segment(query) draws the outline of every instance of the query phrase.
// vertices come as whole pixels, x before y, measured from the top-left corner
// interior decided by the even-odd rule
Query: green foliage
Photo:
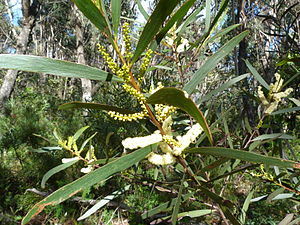
[[[0,68],[47,73],[65,77],[64,93],[59,101],[51,90],[38,90],[48,95],[41,95],[29,85],[20,96],[12,98],[0,123],[0,144],[3,161],[3,174],[0,178],[6,183],[22,184],[22,191],[31,186],[37,186],[42,179],[42,188],[48,181],[50,188],[57,189],[33,205],[32,195],[22,197],[19,190],[14,190],[12,186],[2,186],[7,195],[0,197],[3,202],[2,210],[14,200],[22,205],[18,210],[27,212],[21,223],[25,225],[44,211],[56,218],[63,217],[67,212],[80,220],[87,219],[93,221],[98,213],[103,213],[102,222],[109,224],[119,211],[109,209],[109,203],[116,200],[126,204],[123,214],[133,225],[160,221],[179,225],[179,218],[184,217],[181,223],[189,223],[193,220],[210,224],[227,220],[234,225],[259,223],[271,224],[280,222],[290,210],[281,211],[281,206],[288,208],[296,207],[294,202],[298,202],[299,188],[298,172],[300,168],[298,148],[299,126],[299,118],[296,114],[299,110],[299,87],[294,84],[299,74],[298,56],[287,57],[277,65],[283,67],[275,74],[275,81],[269,84],[274,78],[266,79],[256,70],[255,64],[239,59],[238,51],[234,61],[231,54],[238,45],[241,52],[250,31],[244,31],[231,37],[230,31],[244,25],[234,24],[223,29],[224,20],[229,1],[225,0],[212,9],[210,0],[200,7],[195,0],[179,1],[158,0],[149,18],[138,0],[138,5],[147,21],[141,32],[136,27],[120,20],[122,1],[114,0],[110,2],[85,0],[73,0],[79,9],[109,42],[112,49],[101,43],[98,49],[104,59],[103,70],[70,62],[36,56],[0,55]],[[100,90],[93,100],[100,103],[73,101],[81,95],[75,91],[67,97],[66,90],[74,88],[74,78],[86,78],[98,81],[119,81],[100,85]],[[97,198],[98,203],[80,211],[72,202],[74,196],[80,193],[82,198]],[[264,211],[253,207],[258,205],[268,212],[268,203],[279,212],[275,218],[264,216],[259,221],[255,220]],[[239,74],[243,62],[252,74]],[[201,23],[198,17],[205,6],[207,16]],[[233,76],[233,62],[239,60],[237,76]],[[48,84],[61,85],[61,79],[49,79]],[[194,35],[187,32],[194,26],[199,28]],[[205,50],[211,50],[211,55],[206,57]],[[39,81],[33,79],[31,83],[37,86]],[[52,105],[60,105],[61,112]],[[258,83],[264,86],[268,92],[260,87]],[[15,157],[18,163],[11,163]],[[254,188],[258,182],[261,188]],[[34,151],[41,146],[49,146]],[[87,174],[82,177],[79,171]],[[73,109],[85,109],[81,112]],[[290,84],[294,89],[287,89]],[[70,99],[70,103],[63,102]]]

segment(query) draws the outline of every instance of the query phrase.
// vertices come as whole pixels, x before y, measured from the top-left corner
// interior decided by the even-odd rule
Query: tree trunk
[[[84,56],[84,46],[83,44],[84,40],[83,21],[82,17],[79,11],[75,5],[74,6],[75,10],[74,10],[76,15],[75,16],[75,29],[77,57],[77,62],[81,64],[86,64],[86,60]],[[90,102],[92,99],[92,84],[91,80],[83,78],[81,78],[82,96],[82,101],[85,102]]]
[[[20,33],[17,38],[16,53],[17,54],[25,54],[27,49],[28,44],[30,35],[35,24],[35,21],[39,6],[39,2],[36,0],[31,1],[29,0],[22,0],[22,6],[23,18],[22,23],[23,25]],[[17,76],[18,71],[14,70],[8,70],[5,76],[4,75],[3,83],[0,89],[0,108],[3,109],[5,101],[11,96]]]
[[[247,58],[247,42],[244,38],[239,44],[237,53],[235,54],[237,55],[236,62],[236,74],[239,75],[245,74],[247,72],[247,68],[244,60]],[[235,22],[237,24],[241,23],[240,29],[240,33],[246,30],[246,26],[247,20],[245,9],[245,0],[238,0],[237,3],[237,12]],[[242,97],[243,105],[243,116],[246,116],[251,124],[253,125],[254,123],[254,110],[251,103],[250,102],[250,98],[245,94],[244,93]],[[245,90],[249,90],[249,86],[248,81],[246,78],[243,83],[243,86],[247,89]]]

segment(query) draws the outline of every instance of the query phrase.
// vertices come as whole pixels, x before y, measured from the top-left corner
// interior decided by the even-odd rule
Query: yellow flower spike
[[[125,49],[126,49],[125,53],[125,57],[127,58],[131,58],[133,55],[131,51],[132,50],[131,47],[131,39],[129,34],[130,32],[129,27],[129,23],[124,23],[122,29],[123,27],[123,37],[125,45]]]
[[[146,52],[141,65],[140,68],[140,70],[138,78],[139,82],[141,82],[143,78],[143,76],[145,73],[148,67],[152,57],[153,51],[154,50],[148,49],[147,52]]]
[[[103,57],[108,66],[113,73],[117,73],[118,69],[119,70],[118,66],[114,61],[112,57],[107,53],[105,47],[100,44],[97,44],[98,48],[98,50]]]
[[[116,120],[125,121],[130,121],[134,120],[135,121],[139,119],[144,119],[148,114],[146,113],[148,112],[144,110],[142,111],[137,113],[129,114],[122,114],[117,112],[111,111],[107,111],[108,115]]]
[[[143,104],[146,100],[146,99],[142,93],[131,86],[127,84],[123,84],[123,86],[122,86],[126,92],[127,92],[138,100],[141,104],[142,106]]]

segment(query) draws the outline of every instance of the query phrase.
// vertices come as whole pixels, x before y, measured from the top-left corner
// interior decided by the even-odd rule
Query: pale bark
[[[84,44],[83,46],[84,38],[84,34],[82,24],[83,24],[83,20],[81,15],[79,11],[75,5],[74,6],[75,10],[74,11],[76,12],[75,21],[75,31],[77,47],[77,62],[81,64],[86,64],[86,60],[84,54]],[[83,78],[81,78],[82,96],[82,101],[85,102],[90,102],[92,99],[92,84],[91,80]]]
[[[37,0],[32,1],[28,0],[23,0],[22,3],[23,20],[22,23],[23,25],[20,33],[17,38],[16,53],[17,54],[25,54],[27,49],[28,44],[30,35],[35,24],[35,17],[36,17],[39,6],[39,4]],[[17,77],[18,71],[14,70],[8,70],[6,74],[3,79],[3,83],[0,89],[0,108],[3,108],[5,102],[10,96],[13,90],[15,82]]]

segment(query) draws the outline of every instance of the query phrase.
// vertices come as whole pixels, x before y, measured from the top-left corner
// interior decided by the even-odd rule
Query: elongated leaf
[[[115,39],[119,36],[117,36],[118,34],[118,30],[120,21],[121,13],[121,0],[111,0],[111,11],[112,21],[113,29],[115,37]]]
[[[208,32],[210,27],[210,22],[211,16],[210,18],[211,12],[211,0],[206,0],[206,4],[205,17],[205,32]]]
[[[276,115],[290,112],[299,111],[300,109],[300,107],[294,107],[290,108],[287,108],[276,111],[271,113],[271,115]]]
[[[163,24],[167,17],[171,14],[174,9],[179,3],[182,0],[171,0],[173,1],[165,0],[160,0],[148,20],[143,30],[138,42],[134,55],[132,59],[132,63],[134,63],[147,47],[149,44],[154,38]]]
[[[289,98],[289,100],[293,102],[299,107],[300,107],[300,100],[293,98]]]
[[[204,186],[198,186],[199,189],[208,197],[212,200],[218,203],[223,212],[226,217],[226,218],[230,220],[231,224],[236,225],[240,225],[240,223],[231,212],[230,208],[233,208],[234,206],[232,202],[228,200],[226,200],[220,196],[216,194],[208,189],[203,187]]]
[[[254,191],[251,191],[247,196],[247,197],[244,202],[241,213],[240,218],[241,223],[244,224],[245,224],[246,220],[246,213],[248,210],[249,206],[251,202],[252,197],[254,193]]]
[[[210,92],[200,99],[199,102],[196,102],[199,104],[205,101],[211,100],[212,96],[213,96],[227,89],[231,86],[240,81],[246,78],[249,74],[244,74],[232,79],[221,85],[221,86],[214,90]]]
[[[138,7],[138,8],[140,12],[143,16],[145,19],[146,20],[148,20],[149,16],[143,6],[140,0],[136,0]]]
[[[195,10],[188,18],[184,19],[183,23],[177,28],[176,33],[180,34],[184,32],[189,24],[196,20],[196,18],[201,11],[202,9],[203,11],[204,6],[201,6]]]
[[[141,160],[147,156],[151,151],[151,145],[146,147],[135,151],[134,152],[117,159],[114,161],[107,164],[76,180],[69,184],[64,186],[51,194],[44,199],[33,206],[33,207],[22,220],[22,224],[27,224],[32,218],[40,213],[46,206],[51,205],[56,205],[66,200],[82,190],[91,186],[106,179],[112,175],[129,167],[133,165]]]
[[[270,203],[275,197],[284,192],[285,189],[284,188],[280,188],[276,190],[269,195],[266,200],[267,203]]]
[[[258,82],[268,90],[270,89],[270,87],[267,83],[258,72],[251,64],[248,60],[245,60],[245,62],[248,68]]]
[[[167,23],[160,31],[156,36],[156,42],[159,43],[161,43],[160,42],[171,28],[172,28],[175,23],[180,20],[186,15],[189,10],[193,5],[195,1],[196,0],[188,0],[180,7],[168,21]]]
[[[283,194],[279,194],[272,199],[272,201],[275,200],[279,200],[286,199],[290,198],[294,196],[294,193],[281,193]]]
[[[264,196],[255,197],[257,198],[251,199],[250,203],[251,202],[255,202],[266,199],[268,195],[262,195]]]
[[[160,205],[156,207],[145,212],[141,215],[142,219],[145,219],[157,214],[161,212],[166,212],[171,210],[176,203],[177,202],[177,198],[175,198],[171,200],[171,201],[163,203]],[[182,195],[182,203],[191,197],[192,197],[193,193],[189,193],[185,195]]]
[[[82,135],[85,130],[89,128],[89,126],[84,126],[86,127],[83,127],[76,131],[76,132],[73,136],[73,141],[76,142],[78,138]]]
[[[201,147],[197,148],[193,148],[185,150],[185,153],[195,153],[202,154],[211,155],[229,158],[238,159],[255,163],[258,163],[287,168],[293,168],[300,169],[300,163],[293,161],[267,156],[256,154],[257,153],[248,152],[241,150],[237,150],[228,148],[218,147]]]
[[[91,0],[72,0],[76,5],[81,12],[98,28],[101,32],[103,32],[106,37],[112,42],[113,42],[111,28],[108,22],[102,7],[97,8]]]
[[[295,79],[298,77],[299,77],[300,73],[300,71],[298,72],[289,79],[282,85],[281,89],[283,89],[285,87]]]
[[[211,214],[215,212],[217,210],[209,209],[204,209],[200,210],[194,210],[180,213],[177,215],[177,219],[184,217],[196,218],[199,217]],[[171,217],[169,216],[168,216],[161,218],[164,220],[166,220]]]
[[[201,210],[196,210],[184,212],[178,214],[178,218],[183,217],[187,217],[185,216],[192,218],[200,217],[203,216],[211,214],[214,212],[215,212],[215,210],[209,209],[205,209]]]
[[[123,80],[108,73],[108,72],[84,65],[66,61],[49,58],[37,56],[24,55],[10,54],[0,54],[0,68],[5,69],[9,69],[25,71],[31,72],[44,73],[65,77],[84,78],[93,80],[112,81],[110,80],[117,81],[121,81]]]
[[[136,112],[129,110],[120,108],[113,106],[103,104],[93,103],[88,103],[75,101],[75,102],[66,103],[59,106],[59,109],[63,110],[72,109],[90,109],[99,110],[114,111],[125,114],[131,114]]]
[[[208,39],[207,43],[210,43],[219,38],[220,38],[232,30],[240,26],[242,24],[236,24],[232,25],[221,30],[210,38]]]
[[[42,147],[38,149],[33,149],[32,152],[41,153],[49,152],[53,151],[62,150],[62,148],[60,147]]]
[[[151,104],[168,104],[179,108],[186,112],[194,118],[200,125],[203,129],[207,136],[211,144],[213,144],[213,140],[211,132],[207,122],[203,114],[195,104],[188,96],[186,97],[184,92],[176,88],[163,88],[157,91],[148,98],[147,102]]]
[[[229,0],[222,0],[220,8],[217,14],[213,20],[213,21],[210,26],[208,31],[196,41],[196,45],[200,45],[198,47],[198,49],[202,47],[206,41],[207,39],[216,28],[218,25],[218,23],[223,14],[226,12],[226,9],[229,2]]]
[[[285,218],[281,221],[280,222],[278,225],[289,225],[289,224],[292,220],[294,216],[294,214],[292,213],[288,214],[287,214]]]
[[[112,194],[105,197],[88,210],[81,216],[76,220],[79,221],[85,219],[96,212],[101,208],[111,201],[112,200],[117,197],[125,191],[128,191],[130,186],[131,185],[127,185],[124,189],[113,192]]]
[[[278,138],[283,139],[295,139],[295,137],[293,137],[293,136],[282,133],[274,133],[272,134],[264,134],[257,137],[252,140],[253,141],[259,141],[269,139],[274,139]]]
[[[298,217],[298,218],[290,222],[288,225],[296,225],[300,223],[300,217]]]
[[[170,67],[159,65],[155,65],[155,66],[148,68],[147,71],[151,71],[157,69],[170,70],[174,70]]]
[[[184,185],[183,186],[185,179],[185,174],[183,174],[183,179],[182,177],[181,183],[177,197],[177,198],[173,211],[171,219],[172,223],[172,225],[176,225],[178,216],[179,210],[181,203],[181,199],[183,187]]]
[[[45,184],[50,177],[59,172],[71,166],[80,160],[79,159],[78,157],[74,157],[76,158],[72,158],[74,159],[66,163],[64,163],[60,165],[55,167],[50,170],[44,175],[42,179],[41,186],[43,188],[45,188]]]
[[[214,69],[217,64],[226,56],[230,53],[241,40],[245,38],[245,36],[249,34],[249,31],[245,31],[240,34],[236,36],[229,41],[216,52],[216,53],[209,57],[201,67],[201,68],[197,70],[190,81],[185,85],[184,90],[191,94],[204,77],[213,69]]]

